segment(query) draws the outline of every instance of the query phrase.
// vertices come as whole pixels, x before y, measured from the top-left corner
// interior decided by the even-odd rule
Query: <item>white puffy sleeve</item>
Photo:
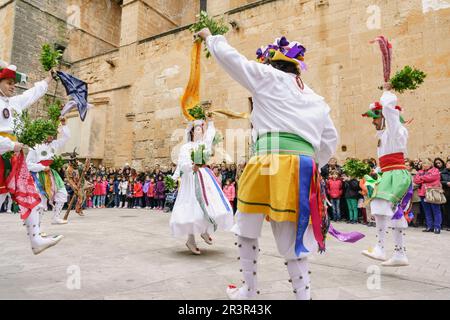
[[[193,163],[191,159],[191,152],[190,143],[186,144],[185,144],[180,148],[180,152],[179,154],[177,167],[176,171],[181,172],[185,173],[184,174],[188,173],[192,171]]]
[[[10,106],[18,112],[22,112],[25,108],[26,109],[32,105],[45,95],[48,89],[48,83],[45,80],[35,83],[34,87],[27,90],[22,94],[14,97],[10,98]]]
[[[14,149],[14,142],[9,139],[10,138],[2,137],[0,135],[0,154],[3,154],[7,152],[15,150]]]
[[[335,154],[337,146],[338,140],[338,136],[337,131],[331,118],[329,114],[329,107],[327,107],[326,114],[324,118],[324,128],[321,136],[320,149],[318,153],[319,169],[326,165],[331,157]]]
[[[225,37],[218,35],[216,36],[209,36],[206,40],[206,46],[222,68],[235,80],[251,92],[254,92],[255,90],[264,78],[268,71],[269,66],[254,61],[250,61],[245,57],[239,53],[236,49],[229,45]]]
[[[60,126],[59,131],[60,137],[56,140],[55,140],[50,144],[53,148],[58,149],[62,148],[67,142],[70,138],[71,136],[69,127],[66,125],[61,127]]]
[[[208,124],[208,126],[204,136],[204,141],[206,145],[208,151],[211,152],[212,150],[213,143],[216,133],[216,131],[215,126],[213,121],[209,121]]]
[[[29,150],[26,160],[26,163],[29,171],[34,172],[39,172],[44,171],[45,168],[46,167],[39,163],[38,164],[38,159],[37,155],[36,150],[32,149]]]
[[[385,91],[381,97],[380,102],[383,107],[382,112],[386,122],[386,130],[393,134],[395,134],[399,131],[402,126],[400,119],[400,111],[394,108],[397,106],[398,100],[396,95],[389,91]]]

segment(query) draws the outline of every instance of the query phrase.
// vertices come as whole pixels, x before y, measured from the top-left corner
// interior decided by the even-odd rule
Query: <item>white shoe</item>
[[[233,285],[229,285],[226,290],[226,293],[229,299],[232,300],[247,300],[251,299],[251,297],[243,296],[240,293],[240,289]]]
[[[35,256],[41,253],[47,249],[54,246],[60,241],[64,238],[63,237],[62,235],[58,235],[51,238],[45,238],[45,242],[42,244],[38,246],[33,247],[32,250]]]
[[[408,266],[409,264],[408,258],[406,256],[398,257],[395,256],[393,257],[387,261],[384,262],[380,265],[387,267],[395,267],[404,266]]]
[[[187,242],[186,245],[191,252],[195,255],[199,255],[201,254],[200,250],[196,247],[196,245],[189,242]]]
[[[208,233],[203,233],[205,234],[201,234],[201,236],[208,245],[212,245],[213,243],[212,244],[212,239],[209,235]]]
[[[52,225],[63,225],[68,223],[68,221],[67,220],[63,220],[63,219],[58,218],[53,220],[52,221]]]
[[[7,210],[8,215],[9,214],[12,214],[12,211],[11,210]]]
[[[369,248],[368,250],[364,250],[361,252],[363,255],[375,260],[384,261],[388,260],[387,259],[385,253],[380,251],[378,248],[372,249],[374,248]]]

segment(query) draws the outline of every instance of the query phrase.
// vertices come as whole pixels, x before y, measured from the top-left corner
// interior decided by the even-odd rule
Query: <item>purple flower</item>
[[[261,48],[259,48],[256,52],[257,58],[258,58],[262,57],[263,53]]]
[[[282,36],[277,42],[280,47],[284,47],[289,45],[289,41],[285,38],[287,37]]]

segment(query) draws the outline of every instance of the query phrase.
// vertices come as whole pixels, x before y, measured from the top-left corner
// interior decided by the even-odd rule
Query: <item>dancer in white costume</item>
[[[48,202],[53,206],[53,211],[52,224],[67,224],[67,222],[61,215],[62,208],[67,201],[68,195],[63,181],[58,172],[50,168],[54,157],[57,150],[63,147],[70,138],[70,130],[65,124],[65,119],[61,119],[62,126],[59,129],[60,137],[54,141],[54,137],[49,137],[46,143],[38,145],[31,149],[27,156],[27,166],[32,175],[41,198],[40,213],[47,208]]]
[[[173,236],[180,237],[189,236],[186,245],[193,253],[197,255],[201,254],[195,240],[195,235],[199,233],[206,243],[212,245],[211,233],[217,230],[230,230],[233,224],[233,215],[232,206],[226,198],[214,176],[213,172],[207,167],[195,165],[191,158],[191,152],[203,144],[207,152],[211,153],[213,141],[215,136],[215,129],[213,121],[209,121],[205,130],[206,122],[201,120],[197,120],[193,122],[190,122],[186,130],[186,136],[187,142],[180,149],[178,160],[177,169],[172,179],[177,180],[181,174],[181,180],[177,198],[172,213],[170,222],[170,226]]]
[[[318,95],[303,82],[300,76],[300,69],[305,69],[304,60],[305,49],[299,42],[288,42],[285,37],[279,38],[272,44],[257,51],[257,58],[260,63],[250,61],[229,45],[224,36],[212,36],[208,29],[204,29],[196,35],[205,40],[207,47],[218,63],[231,77],[252,93],[254,105],[251,117],[255,147],[255,155],[251,158],[239,180],[237,223],[232,230],[238,237],[239,258],[244,279],[244,283],[242,287],[230,286],[226,289],[230,299],[252,299],[257,293],[257,264],[259,248],[258,239],[261,235],[262,224],[266,218],[270,221],[279,252],[285,259],[291,282],[297,299],[310,299],[310,278],[307,257],[318,249],[325,250],[325,238],[329,224],[324,203],[325,197],[321,191],[319,168],[326,164],[335,151],[337,143],[337,132],[329,115],[330,109],[322,97]],[[341,235],[340,240],[353,242],[361,238],[361,234]]]
[[[377,150],[383,177],[377,181],[370,205],[372,215],[376,218],[377,242],[375,246],[363,251],[362,254],[373,259],[382,261],[382,266],[396,267],[409,265],[403,238],[404,233],[408,226],[408,222],[412,219],[412,214],[409,209],[413,193],[412,180],[410,173],[406,170],[405,159],[407,152],[408,131],[404,125],[404,121],[400,113],[401,108],[397,104],[398,100],[396,95],[390,91],[390,84],[385,84],[385,90],[379,102],[370,105],[370,109],[363,116],[372,118],[380,142]],[[388,227],[392,228],[395,247],[393,256],[388,260],[386,256],[385,245],[385,239]]]
[[[47,91],[48,85],[52,79],[52,74],[43,81],[37,82],[34,87],[26,91],[22,95],[15,96],[15,85],[19,80],[16,66],[10,65],[9,67],[5,62],[0,62],[0,153],[3,155],[13,150],[17,155],[22,150],[23,145],[17,142],[16,138],[13,134],[13,111],[20,113],[21,112],[39,100]],[[64,237],[59,235],[53,237],[43,238],[40,233],[39,202],[34,202],[28,198],[23,200],[22,205],[19,203],[21,215],[25,222],[33,253],[38,254],[51,247],[57,244]],[[2,157],[0,160],[0,207],[6,198],[7,188],[6,184],[8,177],[6,174],[6,166],[9,160]],[[35,195],[40,198],[31,181],[31,185],[22,185],[18,187],[29,195]],[[19,168],[21,178],[30,173],[23,168]],[[27,207],[23,207],[26,203]]]

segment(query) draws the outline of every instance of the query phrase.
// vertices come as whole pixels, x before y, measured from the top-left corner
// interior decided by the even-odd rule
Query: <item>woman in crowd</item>
[[[440,173],[438,169],[434,167],[432,162],[429,158],[422,161],[422,170],[418,171],[414,178],[413,182],[419,186],[418,196],[420,196],[422,205],[425,212],[425,218],[427,227],[423,232],[433,232],[436,234],[440,234],[442,221],[442,216],[441,209],[439,204],[428,203],[426,200],[426,192],[427,188],[434,187],[441,187],[441,180]]]

